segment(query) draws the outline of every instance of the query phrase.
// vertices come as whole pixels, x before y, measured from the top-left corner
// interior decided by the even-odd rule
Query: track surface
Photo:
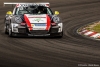
[[[10,7],[2,7],[2,3],[4,0],[2,2],[1,0],[0,15],[0,67],[78,67],[78,64],[96,64],[100,65],[100,41],[96,41],[94,40],[88,39],[77,34],[76,31],[78,28],[88,23],[94,22],[95,21],[100,20],[100,0],[55,0],[57,1],[51,0],[41,0],[38,2],[42,1],[45,2],[49,1],[51,4],[51,6],[52,10],[56,10],[60,11],[60,17],[62,18],[64,25],[64,37],[60,39],[58,38],[46,38],[42,37],[38,38],[11,38],[4,34],[3,28],[4,24],[3,21],[6,11],[10,10],[12,8]],[[26,1],[32,2],[32,0],[28,0]],[[10,0],[8,0],[8,1],[12,1]],[[6,2],[7,0],[5,0]],[[94,67],[96,67],[95,65]],[[23,1],[21,0],[23,2],[24,0]]]

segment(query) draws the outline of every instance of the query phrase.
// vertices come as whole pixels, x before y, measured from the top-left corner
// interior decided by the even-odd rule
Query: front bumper
[[[62,28],[61,24],[56,26],[50,26],[52,27],[48,30],[30,30],[26,27],[28,26],[22,26],[18,24],[14,25],[12,25],[12,32],[14,33],[23,34],[27,34],[33,36],[39,36],[37,35],[41,36],[39,35],[43,36],[41,35],[45,36],[46,35],[47,36],[53,33],[58,33],[62,32]]]

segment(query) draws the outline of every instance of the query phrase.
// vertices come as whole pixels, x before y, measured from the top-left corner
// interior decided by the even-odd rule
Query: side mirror
[[[5,14],[7,15],[11,15],[14,14],[10,11],[9,11]]]
[[[55,11],[55,15],[59,15],[59,11]]]

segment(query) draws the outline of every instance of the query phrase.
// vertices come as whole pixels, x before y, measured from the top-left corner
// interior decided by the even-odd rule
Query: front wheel
[[[60,34],[59,32],[57,37],[62,38],[63,36],[63,30]]]
[[[5,24],[4,29],[4,33],[7,34],[8,34],[7,28],[7,24]]]
[[[63,37],[63,31],[59,33],[52,33],[50,36],[61,38]]]
[[[11,28],[9,28],[9,37],[14,37],[18,35],[14,33],[13,33]]]
[[[13,32],[12,34],[12,30],[13,29],[9,28],[9,36],[12,37],[13,35],[12,36]]]

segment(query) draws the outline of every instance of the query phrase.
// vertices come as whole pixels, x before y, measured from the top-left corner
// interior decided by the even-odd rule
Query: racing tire
[[[14,33],[13,33],[11,28],[9,28],[9,37],[14,37],[18,35]]]
[[[63,31],[60,33],[53,33],[49,36],[53,37],[62,38],[63,36]]]
[[[7,28],[7,24],[5,24],[4,29],[4,33],[7,34],[8,34]]]
[[[13,33],[12,34],[12,30],[13,29],[9,28],[9,37],[10,37],[14,36],[12,35]]]
[[[56,37],[61,38],[63,37],[63,30],[62,32],[57,34],[59,35]]]

